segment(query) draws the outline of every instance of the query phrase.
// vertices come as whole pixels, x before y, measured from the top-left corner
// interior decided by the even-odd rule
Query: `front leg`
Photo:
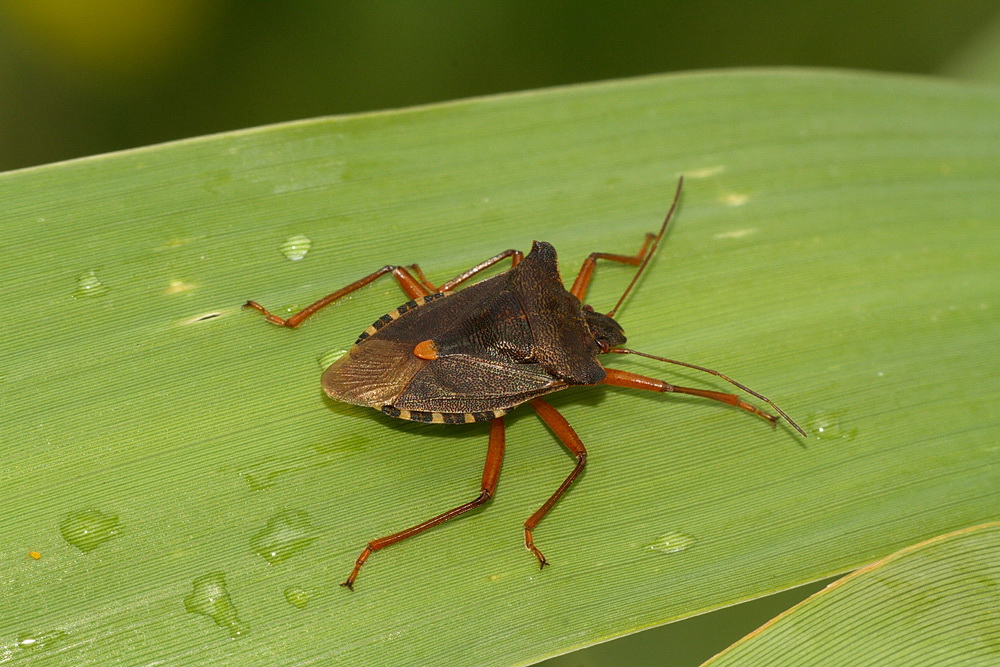
[[[255,301],[247,301],[243,307],[256,309],[264,314],[267,321],[277,325],[292,328],[298,327],[301,323],[324,307],[372,282],[384,274],[392,273],[406,294],[412,299],[429,295],[431,292],[409,273],[405,267],[393,265],[386,265],[378,270],[323,298],[308,306],[289,318],[283,318],[273,314]]]

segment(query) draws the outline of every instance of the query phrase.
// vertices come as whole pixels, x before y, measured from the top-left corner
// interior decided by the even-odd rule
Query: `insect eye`
[[[594,312],[594,308],[590,305],[584,304],[582,307],[583,310],[589,312]]]

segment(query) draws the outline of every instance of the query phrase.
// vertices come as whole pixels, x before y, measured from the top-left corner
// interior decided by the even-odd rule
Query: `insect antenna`
[[[682,366],[714,375],[733,385],[768,404],[776,411],[793,427],[804,437],[808,437],[807,433],[777,405],[767,397],[738,382],[718,371],[693,364],[657,356],[625,348],[610,348],[608,352],[620,354],[631,354],[668,363]]]
[[[659,231],[645,255],[642,262],[633,277],[631,281],[613,308],[607,314],[608,317],[613,317],[616,312],[621,306],[625,299],[636,283],[655,253],[658,245],[663,237],[674,212],[677,208],[684,181],[683,176],[680,176],[672,203],[667,213]]]

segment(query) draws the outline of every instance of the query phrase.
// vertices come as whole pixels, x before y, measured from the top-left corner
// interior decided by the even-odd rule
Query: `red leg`
[[[271,313],[255,301],[247,301],[243,307],[256,309],[264,314],[267,321],[282,326],[293,328],[298,326],[309,317],[324,307],[372,282],[386,273],[392,273],[402,288],[411,299],[426,296],[432,293],[416,279],[403,267],[392,265],[387,265],[374,272],[327,296],[306,307],[294,315],[286,319]]]
[[[512,257],[512,267],[517,265],[523,258],[523,253],[517,250],[509,249],[476,265],[441,285],[439,291],[445,292],[453,289],[475,275],[508,257]]]
[[[678,204],[683,184],[683,177],[680,176],[672,203],[662,223],[658,233],[648,233],[641,248],[637,254],[632,256],[602,253],[592,253],[585,261],[570,291],[575,296],[583,303],[596,263],[596,259],[605,259],[638,266],[639,268],[614,307],[605,314],[609,317],[613,317],[639,278],[664,234]]]
[[[600,253],[593,253],[585,259],[580,271],[571,287],[570,292],[583,302],[596,265],[596,259],[603,259],[637,266],[641,264],[652,243],[657,239],[657,234],[647,233],[642,246],[637,254],[632,256],[618,254]]]
[[[703,397],[729,404],[743,409],[767,420],[774,426],[777,420],[775,416],[765,412],[741,400],[736,395],[713,391],[679,386],[670,384],[660,380],[616,369],[606,369],[607,375],[601,384],[653,391],[664,393],[672,392]]]
[[[437,287],[434,286],[426,277],[418,264],[413,264],[406,267],[411,271],[416,274],[418,281],[431,293],[436,293],[440,291]]]
[[[541,399],[535,399],[529,402],[540,417],[571,453],[575,455],[577,461],[575,467],[559,487],[552,495],[524,524],[524,536],[526,548],[534,554],[539,562],[541,568],[547,564],[545,557],[534,545],[532,532],[545,515],[549,512],[582,471],[586,463],[587,457],[587,450],[580,439],[564,417],[549,404]]]
[[[361,567],[372,553],[417,534],[477,507],[494,497],[504,456],[505,442],[505,434],[503,418],[491,420],[488,450],[483,473],[480,494],[473,500],[405,530],[369,542],[357,559],[349,576],[341,585],[352,589]]]

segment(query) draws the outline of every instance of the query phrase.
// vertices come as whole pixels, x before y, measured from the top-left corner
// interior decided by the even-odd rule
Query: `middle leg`
[[[520,250],[508,249],[474,266],[446,282],[440,287],[440,291],[450,291],[475,275],[508,257],[511,257],[512,263],[512,267],[516,266],[523,258],[523,254]]]
[[[494,265],[508,257],[512,257],[512,267],[517,265],[523,258],[523,252],[516,250],[508,249],[470,268],[444,283],[439,287],[435,287],[425,276],[419,266],[415,264],[408,267],[416,273],[419,280],[422,284],[433,292],[449,292],[462,283],[484,270]]]
[[[532,532],[545,515],[550,511],[582,471],[585,466],[587,458],[587,450],[576,433],[563,416],[547,402],[541,399],[535,399],[529,402],[539,416],[559,439],[562,443],[576,458],[576,465],[560,486],[549,498],[524,524],[525,547],[535,555],[541,568],[547,564],[547,560],[538,548],[534,545]]]

